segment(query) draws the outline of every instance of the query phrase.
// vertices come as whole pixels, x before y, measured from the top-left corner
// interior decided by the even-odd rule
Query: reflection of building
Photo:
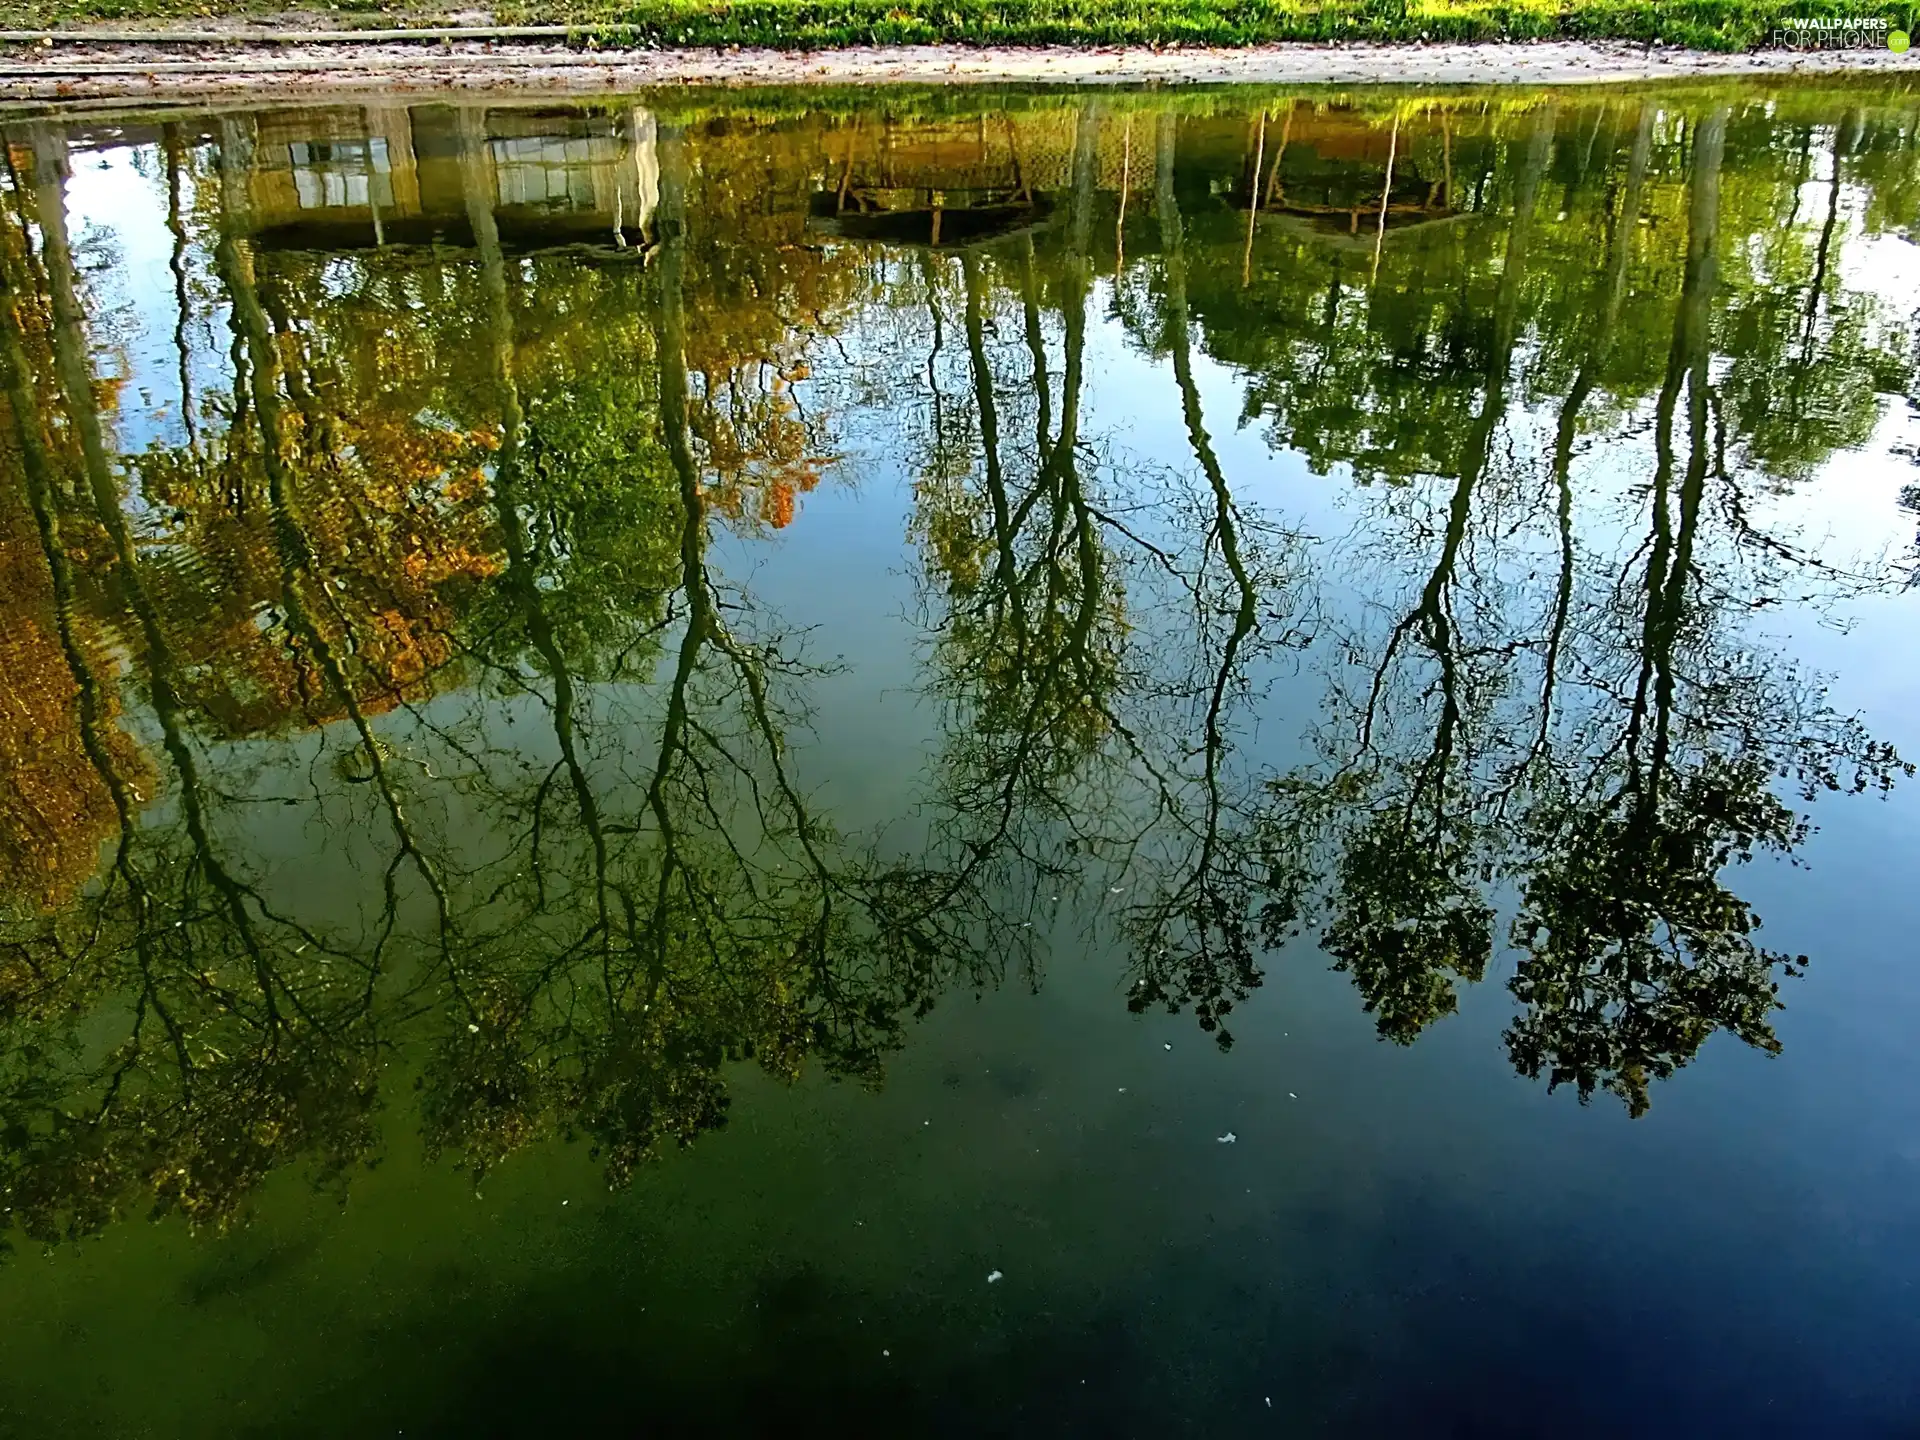
[[[1251,204],[1281,227],[1323,242],[1372,248],[1391,235],[1464,218],[1452,201],[1451,136],[1442,138],[1442,172],[1428,173],[1433,151],[1431,127],[1338,106],[1293,105],[1269,132],[1255,158],[1270,144],[1261,173],[1244,173],[1231,191],[1234,204],[1243,209]]]
[[[841,238],[952,248],[995,239],[1043,224],[1074,184],[1076,145],[1092,143],[1086,174],[1096,191],[1138,196],[1152,192],[1158,178],[1161,115],[1123,111],[1085,119],[1077,108],[1057,107],[979,116],[865,120],[830,129],[823,136],[824,166],[811,207],[811,229]],[[1286,101],[1260,117],[1198,114],[1178,120],[1178,187],[1206,180],[1209,197],[1245,211],[1258,189],[1260,214],[1322,242],[1375,244],[1377,240],[1462,217],[1452,185],[1456,116],[1437,107],[1397,114],[1326,102]]]
[[[1070,183],[1077,116],[1073,112],[1058,110],[966,119],[862,122],[827,132],[825,186],[812,200],[810,228],[835,238],[948,248],[982,243],[1030,230],[1048,219],[1053,207],[1041,191],[1062,189]]]
[[[501,109],[465,117],[451,107],[393,105],[269,112],[260,119],[250,183],[251,229],[259,242],[270,247],[332,249],[399,244],[471,245],[466,192],[468,158],[477,165],[504,243],[520,249],[581,242],[624,248],[642,241],[657,203],[658,177],[652,116],[637,107],[614,113]],[[477,155],[465,157],[463,136],[476,129],[485,139]]]
[[[326,207],[368,207],[376,216],[383,207],[391,214],[393,203],[390,162],[385,138],[377,137],[336,142],[297,142],[289,147],[298,202],[304,211]]]
[[[403,107],[268,112],[262,119],[256,140],[249,198],[255,229],[268,230],[295,218],[310,226],[364,233],[368,244],[384,242],[386,225],[402,216],[420,214],[418,182],[407,115]]]
[[[519,251],[566,244],[617,255],[649,242],[659,188],[654,116],[643,108],[389,103],[263,112],[253,139],[247,224],[263,247],[325,251],[400,244],[471,245],[465,186],[477,175],[506,245]],[[751,128],[725,117],[682,119],[702,193],[731,213],[782,216],[821,237],[945,248],[973,245],[1032,230],[1060,214],[1077,175],[1097,192],[1152,202],[1167,115],[1152,108],[1016,105],[990,114],[823,117]],[[1178,115],[1175,185],[1193,216],[1220,204],[1246,212],[1257,189],[1262,220],[1333,245],[1390,242],[1482,208],[1493,153],[1488,116],[1477,107],[1442,103],[1382,110],[1333,99],[1282,99],[1260,114],[1200,109]],[[69,135],[87,145],[157,144],[158,127],[97,124],[72,126]]]
[[[1059,109],[956,120],[921,119],[856,123],[827,132],[824,145],[835,185],[846,190],[903,188],[1020,191],[1064,189],[1070,182],[1077,118],[1075,111]]]
[[[964,248],[1027,232],[1044,223],[1052,213],[1051,201],[1030,191],[974,188],[866,187],[819,192],[813,199],[810,229],[839,239],[945,248]]]

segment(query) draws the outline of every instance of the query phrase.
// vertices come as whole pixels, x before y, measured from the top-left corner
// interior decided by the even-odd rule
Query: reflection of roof
[[[1367,208],[1287,206],[1261,211],[1261,219],[1311,242],[1333,248],[1371,252],[1377,242],[1390,243],[1402,235],[1420,237],[1454,229],[1458,223],[1476,218],[1474,213],[1408,206],[1389,206],[1383,236],[1379,206]]]
[[[330,217],[301,218],[255,232],[254,245],[262,252],[329,254],[378,249],[396,258],[412,255],[425,262],[444,249],[470,249],[477,243],[466,217],[416,216],[385,220],[378,238],[364,220]],[[590,264],[598,260],[641,261],[651,250],[639,232],[629,227],[615,235],[601,224],[564,217],[538,217],[531,225],[505,212],[496,217],[502,252],[511,257],[565,253]]]
[[[1073,111],[1056,110],[967,119],[923,118],[904,123],[891,120],[860,122],[830,130],[821,137],[829,170],[836,187],[886,189],[892,187],[1054,189],[1069,184],[1076,120]]]
[[[1392,136],[1391,116],[1384,114],[1337,106],[1324,108],[1297,105],[1292,109],[1288,129],[1292,144],[1309,150],[1325,160],[1382,167],[1399,147]]]
[[[937,190],[918,187],[849,189],[843,192],[822,191],[813,196],[809,228],[815,232],[847,240],[921,246],[937,249],[965,249],[1037,230],[1052,216],[1053,204],[1044,196],[1004,189]]]

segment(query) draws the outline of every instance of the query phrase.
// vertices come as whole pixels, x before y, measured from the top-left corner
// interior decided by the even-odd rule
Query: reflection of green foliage
[[[1436,837],[1410,825],[1405,814],[1383,810],[1362,823],[1345,842],[1339,859],[1332,919],[1322,941],[1338,969],[1350,973],[1383,1037],[1407,1044],[1432,1022],[1456,1009],[1455,981],[1475,983],[1483,978],[1491,952],[1492,911],[1469,878],[1460,873],[1471,852],[1455,837]]]
[[[514,347],[526,425],[513,483],[528,542],[520,584],[530,583],[541,595],[541,609],[565,655],[591,673],[605,663],[624,663],[643,674],[654,654],[628,652],[636,639],[658,628],[676,579],[682,514],[661,428],[656,334],[644,307],[645,293],[631,268],[604,270],[542,260],[531,276],[513,285],[507,300],[516,337],[527,337]]]
[[[1636,1116],[1648,1108],[1647,1083],[1671,1075],[1718,1029],[1769,1052],[1779,1049],[1768,1021],[1777,993],[1776,967],[1795,974],[1795,961],[1756,947],[1749,935],[1759,923],[1750,906],[1723,886],[1721,872],[1763,850],[1790,852],[1804,833],[1804,823],[1768,789],[1771,773],[1765,761],[1750,755],[1730,760],[1710,755],[1698,770],[1670,779],[1661,800],[1624,794],[1607,809],[1577,812],[1543,840],[1546,863],[1529,878],[1512,936],[1528,952],[1510,986],[1524,1010],[1506,1038],[1515,1067],[1533,1078],[1548,1072],[1551,1085],[1573,1083],[1584,1100],[1598,1084],[1619,1094]]]
[[[1243,419],[1269,418],[1275,439],[1302,453],[1317,472],[1346,463],[1362,481],[1421,473],[1456,474],[1478,402],[1477,385],[1497,344],[1494,315],[1501,275],[1483,229],[1454,224],[1394,233],[1374,267],[1363,243],[1350,246],[1296,231],[1272,216],[1258,221],[1251,284],[1223,265],[1195,269],[1192,297],[1194,312],[1205,324],[1208,352],[1247,372]],[[1508,136],[1462,135],[1453,162],[1462,192],[1491,215],[1512,204],[1517,127]],[[1312,132],[1322,113],[1314,106],[1292,107],[1304,139],[1272,158],[1282,177],[1281,197],[1303,190],[1317,200]],[[1440,135],[1429,121],[1397,157],[1398,174],[1438,172]],[[1215,205],[1197,210],[1195,234],[1220,247],[1245,229],[1244,211],[1226,211]],[[1378,199],[1353,196],[1357,209],[1368,210]],[[1261,192],[1271,203],[1272,170]],[[1385,177],[1368,170],[1376,186]]]
[[[1068,151],[1046,227],[955,256],[799,249],[820,134],[659,130],[660,194],[643,255],[505,257],[469,134],[459,157],[473,251],[320,255],[240,245],[248,120],[222,117],[217,171],[192,165],[235,375],[197,404],[189,442],[113,463],[55,165],[6,195],[7,454],[36,457],[5,537],[41,635],[37,676],[111,847],[93,883],[54,913],[9,915],[0,936],[0,1180],[26,1233],[54,1240],[154,1209],[223,1226],[279,1168],[332,1184],[379,1151],[402,1074],[426,1145],[479,1175],[551,1137],[582,1138],[612,1179],[725,1121],[731,1065],[877,1081],[910,1024],[952,986],[1037,970],[1038,933],[1089,890],[1127,952],[1127,1004],[1189,1011],[1224,1049],[1277,944],[1315,935],[1387,1038],[1410,1042],[1490,969],[1496,909],[1517,897],[1509,1056],[1521,1072],[1646,1109],[1650,1090],[1721,1030],[1769,1050],[1776,981],[1801,963],[1761,948],[1732,867],[1798,849],[1813,793],[1885,788],[1908,769],[1741,628],[1744,611],[1785,591],[1869,585],[1767,530],[1766,496],[1865,441],[1890,395],[1912,388],[1911,334],[1897,306],[1849,288],[1850,246],[1909,223],[1917,160],[1910,112],[1866,100],[1838,126],[1820,105],[1473,107],[1305,105],[1264,122],[1225,102],[1163,111],[1107,96],[1060,124],[1044,103],[1015,107]],[[826,331],[875,345],[833,378],[917,449],[914,538],[941,734],[912,838],[841,836],[815,808],[796,753],[814,667],[710,553],[717,535],[784,523],[830,445],[806,381]],[[1348,549],[1282,531],[1215,453],[1199,356],[1234,369],[1247,420],[1321,470],[1373,482]],[[1105,304],[1133,344],[1160,358],[1186,434],[1178,461],[1149,473],[1085,416],[1090,326]],[[1247,218],[1249,181],[1365,201],[1387,134],[1399,193],[1426,194],[1451,165],[1459,221],[1383,234]],[[321,927],[284,906],[249,816],[324,825],[363,888]],[[1263,774],[1240,757],[1263,685],[1294,663],[1325,666],[1324,716],[1301,763]],[[1133,168],[1121,217],[1114,127]]]
[[[922,511],[917,518],[946,591],[939,663],[966,698],[973,764],[990,774],[1020,775],[1035,795],[1067,778],[1108,739],[1107,704],[1120,676],[1125,631],[1124,594],[1106,554],[1108,537],[1085,488],[1077,453],[1078,389],[1065,394],[1058,434],[1042,433],[1031,475],[1010,474],[1003,460],[1001,412],[1014,385],[1034,386],[1043,424],[1050,404],[1044,353],[1036,354],[1025,377],[998,374],[985,342],[987,294],[985,267],[971,255],[963,261],[967,381],[981,456],[981,472],[972,485],[956,479],[921,486]],[[1025,329],[1037,336],[1040,323],[1030,257],[1024,271],[1007,276],[1010,292],[1024,280]],[[1084,294],[1067,296],[1069,344],[1078,345]],[[1077,386],[1079,357],[1067,355],[1067,384]],[[999,319],[1010,329],[1019,313],[1011,302]],[[931,436],[936,458],[947,449],[944,436]]]
[[[1276,440],[1304,454],[1317,471],[1346,463],[1360,480],[1455,473],[1492,338],[1500,249],[1486,240],[1522,182],[1522,127],[1504,116],[1490,125],[1457,113],[1445,122],[1457,205],[1469,219],[1389,234],[1374,271],[1365,247],[1307,235],[1269,218],[1260,221],[1249,285],[1224,263],[1197,273],[1192,306],[1206,324],[1208,351],[1245,373],[1245,419],[1269,422]],[[1893,297],[1839,289],[1839,265],[1851,231],[1848,186],[1864,185],[1867,227],[1876,232],[1911,223],[1884,198],[1920,183],[1909,120],[1853,111],[1837,125],[1806,123],[1754,105],[1734,115],[1722,193],[1731,232],[1767,243],[1721,247],[1725,305],[1714,325],[1730,369],[1719,385],[1731,438],[1768,474],[1802,479],[1827,455],[1862,444],[1883,404],[1913,383],[1911,313]],[[1593,320],[1590,292],[1575,282],[1605,248],[1634,111],[1627,104],[1580,114],[1546,181],[1566,180],[1562,215],[1537,229],[1534,277],[1521,300],[1520,323],[1538,329],[1538,393],[1563,394]],[[1684,226],[1682,187],[1670,181],[1684,166],[1687,127],[1667,124],[1655,136],[1652,189],[1627,223],[1637,282],[1621,306],[1594,405],[1614,412],[1646,397],[1659,385],[1679,256],[1671,237]],[[1410,111],[1400,123],[1398,176],[1441,174],[1442,119]],[[1313,185],[1313,129],[1348,112],[1292,101],[1293,125],[1307,137],[1278,162],[1289,187]],[[1211,203],[1193,216],[1194,231],[1224,251],[1245,229],[1245,210]],[[1801,188],[1820,191],[1819,205],[1802,204]],[[1269,160],[1280,111],[1268,122]]]
[[[1523,1074],[1618,1093],[1636,1115],[1648,1106],[1647,1084],[1680,1068],[1719,1029],[1770,1050],[1777,975],[1796,967],[1748,938],[1759,921],[1721,875],[1756,852],[1793,853],[1807,824],[1771,787],[1792,777],[1808,801],[1821,791],[1884,788],[1912,768],[1804,688],[1785,664],[1757,656],[1728,629],[1724,598],[1769,588],[1783,565],[1832,585],[1863,583],[1760,528],[1731,465],[1789,479],[1864,437],[1880,406],[1875,391],[1901,383],[1874,300],[1828,295],[1837,240],[1830,224],[1808,236],[1803,290],[1730,263],[1728,216],[1772,236],[1771,264],[1782,263],[1773,181],[1743,185],[1720,112],[1689,124],[1682,188],[1640,200],[1649,133],[1642,122],[1622,189],[1633,205],[1611,229],[1608,289],[1596,307],[1569,289],[1533,304],[1543,343],[1528,384],[1566,395],[1554,451],[1559,579],[1545,617],[1510,613],[1494,537],[1478,516],[1512,482],[1488,465],[1509,363],[1498,347],[1486,357],[1483,410],[1461,455],[1437,559],[1423,576],[1420,602],[1387,634],[1363,698],[1339,696],[1357,744],[1325,780],[1306,766],[1273,785],[1273,834],[1322,857],[1330,876],[1324,943],[1391,1037],[1405,1041],[1455,1005],[1456,982],[1481,978],[1491,955],[1495,887],[1517,887],[1523,909],[1510,934],[1523,953],[1511,989],[1523,1008],[1507,1035],[1510,1057]],[[1619,386],[1658,385],[1651,483],[1629,501],[1647,535],[1630,566],[1586,555],[1572,518],[1578,498],[1569,478],[1581,408],[1600,386],[1616,386],[1610,408],[1636,401]],[[1648,211],[1673,215],[1686,239],[1680,266],[1646,253],[1626,221]],[[1510,239],[1494,311],[1498,337],[1515,288],[1538,288],[1516,267]],[[1845,398],[1793,368],[1793,355],[1828,357]],[[1619,283],[1653,263],[1679,292]],[[1754,326],[1761,315],[1790,315],[1790,345]],[[1733,363],[1716,373],[1711,346],[1730,332]],[[1799,424],[1775,399],[1822,412],[1818,423]],[[1561,244],[1548,225],[1533,250],[1535,278],[1542,248]],[[1406,796],[1383,806],[1373,793],[1397,783]],[[1354,635],[1345,644],[1354,659],[1377,643]],[[1364,445],[1345,455],[1365,475]],[[1342,814],[1364,803],[1366,818],[1353,825]]]
[[[1884,154],[1889,137],[1851,110],[1831,130],[1805,131],[1794,186],[1777,184],[1778,167],[1751,177],[1734,168],[1721,186],[1730,205],[1755,211],[1729,217],[1742,228],[1776,227],[1772,245],[1729,252],[1729,295],[1720,347],[1729,357],[1728,371],[1717,386],[1746,456],[1766,473],[1788,483],[1809,477],[1832,453],[1857,448],[1869,438],[1887,397],[1902,395],[1914,379],[1913,316],[1892,297],[1840,288],[1836,271],[1848,238],[1847,186],[1853,172],[1870,167],[1874,156],[1858,154],[1864,146]],[[1824,184],[1811,185],[1815,140],[1824,141]],[[1769,149],[1751,127],[1731,138],[1757,140],[1761,155]],[[1821,196],[1816,206],[1803,206],[1800,191],[1811,188]]]
[[[561,645],[580,664],[592,666],[594,656],[618,655],[624,664],[636,663],[625,648],[639,631],[658,623],[677,560],[678,510],[652,404],[642,387],[618,373],[610,361],[561,389],[530,394],[521,502],[533,518],[530,539],[536,584]]]
[[[44,988],[36,1004],[12,1018],[20,1030],[0,1069],[0,1127],[7,1139],[0,1171],[23,1229],[39,1240],[71,1237],[141,1207],[179,1212],[196,1224],[226,1225],[265,1175],[297,1159],[323,1180],[338,1177],[373,1150],[378,1064],[362,1019],[367,975],[324,938],[280,916],[229,871],[204,835],[143,831],[123,836],[113,875],[103,889],[68,918],[14,928],[4,944]]]

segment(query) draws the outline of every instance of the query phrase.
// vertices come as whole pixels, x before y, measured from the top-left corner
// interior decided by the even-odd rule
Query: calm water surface
[[[674,94],[567,107],[499,102],[8,119],[0,127],[0,1433],[17,1437],[832,1433],[1509,1435],[1920,1434],[1920,809],[1916,809],[1920,91],[1884,85],[1536,93]]]

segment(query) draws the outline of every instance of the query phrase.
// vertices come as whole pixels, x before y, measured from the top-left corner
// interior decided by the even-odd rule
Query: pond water
[[[1879,83],[1559,92],[781,92],[7,117],[0,194],[0,1236],[0,1433],[23,1436],[634,1434],[1912,1434],[1920,1419],[1920,1053],[1917,575],[1920,91]]]

